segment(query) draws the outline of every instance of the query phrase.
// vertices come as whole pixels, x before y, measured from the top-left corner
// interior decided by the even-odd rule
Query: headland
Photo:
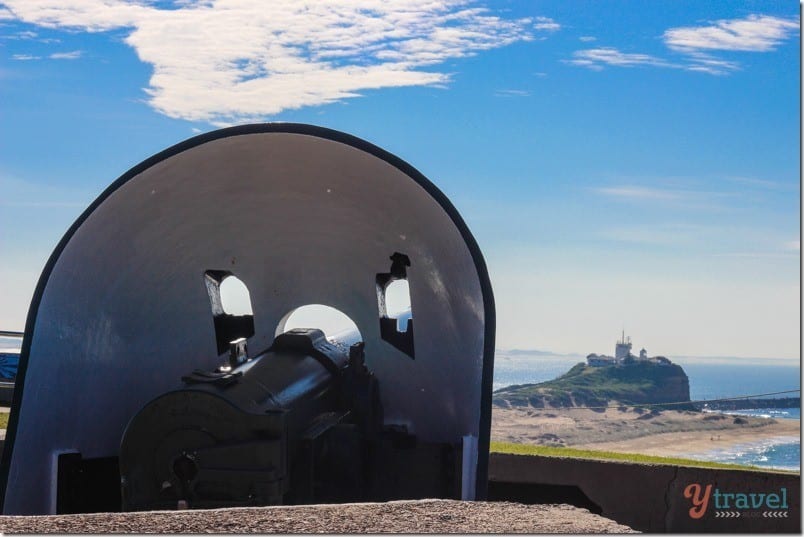
[[[681,366],[662,356],[648,357],[645,348],[636,356],[631,353],[631,341],[623,335],[616,345],[615,356],[589,354],[586,363],[578,363],[566,373],[553,380],[532,384],[513,385],[494,391],[493,398],[492,440],[526,444],[634,453],[661,456],[705,458],[707,453],[742,446],[794,443],[800,438],[800,420],[726,414],[716,411],[776,405],[774,400],[753,403],[724,401],[708,405],[690,400],[689,379]],[[799,406],[800,399],[785,401]]]

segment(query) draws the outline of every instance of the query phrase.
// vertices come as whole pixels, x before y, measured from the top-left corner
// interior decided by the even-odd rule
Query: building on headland
[[[620,362],[624,360],[631,355],[631,351],[632,345],[630,337],[626,338],[623,329],[622,338],[616,343],[615,352],[615,359]]]
[[[663,365],[672,363],[663,356],[649,357],[645,348],[641,349],[638,356],[631,353],[632,346],[631,337],[626,337],[623,330],[622,337],[615,343],[615,356],[599,355],[594,353],[587,355],[587,365],[595,367],[618,365],[635,362],[648,362]]]
[[[615,365],[616,361],[614,357],[602,355],[598,355],[593,353],[587,356],[588,365],[593,366],[600,366]]]

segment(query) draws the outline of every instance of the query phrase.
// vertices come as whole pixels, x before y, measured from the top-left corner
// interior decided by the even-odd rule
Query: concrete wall
[[[763,532],[801,533],[800,508],[800,475],[756,471],[724,470],[536,456],[529,456],[491,453],[489,472],[489,499],[541,503],[567,502],[584,507],[640,531],[655,532]],[[730,509],[725,509],[725,493],[754,494],[753,500],[758,501],[763,497],[758,494],[781,493],[782,488],[786,489],[787,508],[734,508],[734,498],[729,498]],[[690,517],[691,500],[684,496],[685,488],[696,483],[700,485],[702,497],[707,485],[712,485],[708,505],[700,519]],[[720,492],[720,509],[716,505],[715,492]]]
[[[527,456],[492,453],[490,459],[489,500],[529,503],[569,504],[584,508],[637,530],[646,532],[743,533],[801,533],[800,476],[756,471],[723,470],[535,456]],[[690,501],[684,497],[684,489],[692,483],[711,484],[722,492],[735,493],[778,493],[782,487],[787,491],[787,509],[716,509],[713,497],[704,515],[699,520],[689,517]],[[767,512],[788,513],[778,517],[762,516]],[[740,516],[716,516],[718,514],[739,512]]]

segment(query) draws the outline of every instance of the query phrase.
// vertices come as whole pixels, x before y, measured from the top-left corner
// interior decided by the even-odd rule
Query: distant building
[[[604,355],[599,355],[592,353],[587,356],[587,362],[589,366],[597,367],[615,365],[617,360],[613,357]]]
[[[615,350],[615,357],[618,362],[621,362],[631,355],[632,344],[629,336],[626,340],[626,338],[623,331],[622,339],[617,342]]]
[[[668,365],[672,363],[666,357],[649,357],[645,348],[641,349],[638,356],[631,354],[632,345],[631,338],[625,336],[624,330],[621,339],[616,342],[615,351],[615,356],[599,355],[594,353],[587,355],[587,362],[589,366],[599,367],[602,366],[621,365],[625,363],[627,359],[635,361],[657,363],[664,365]]]

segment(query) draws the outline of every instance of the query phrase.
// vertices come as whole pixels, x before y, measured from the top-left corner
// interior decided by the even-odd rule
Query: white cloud
[[[593,36],[583,36],[579,37],[579,40],[583,42],[593,42],[597,40],[597,38]]]
[[[733,202],[741,197],[741,193],[722,190],[707,190],[701,189],[693,183],[668,179],[656,186],[645,186],[633,183],[591,188],[592,191],[605,196],[631,202],[671,202],[678,207],[708,209],[706,210],[723,209],[733,206]]]
[[[468,0],[335,0],[325,3],[303,3],[292,0],[212,0],[198,3],[180,2],[166,10],[149,3],[109,0],[3,0],[12,13],[22,21],[44,27],[87,32],[129,29],[125,42],[134,48],[140,60],[154,67],[146,92],[150,106],[171,117],[215,123],[226,123],[272,116],[284,110],[325,104],[360,95],[360,91],[401,86],[442,86],[450,81],[450,75],[435,68],[444,61],[533,38],[528,28],[556,24],[549,18],[506,20]]]
[[[531,92],[527,90],[513,89],[503,89],[495,91],[494,95],[500,97],[527,97],[531,95]]]
[[[791,251],[800,252],[800,240],[796,240],[794,241],[789,241],[784,244],[784,250]]]
[[[47,38],[39,37],[39,34],[30,30],[23,30],[12,34],[0,35],[0,39],[5,40],[10,40],[33,41],[46,44],[57,43],[60,41],[54,38]],[[2,7],[0,5],[0,21],[4,20],[4,12]],[[6,14],[8,15],[8,20],[13,19],[13,16],[9,10]]]
[[[538,16],[535,20],[536,21],[533,27],[537,30],[548,31],[557,31],[561,29],[561,25],[550,18],[542,16]]]
[[[611,47],[602,47],[593,49],[580,50],[573,53],[573,59],[566,62],[574,65],[588,68],[594,70],[602,70],[605,66],[628,67],[646,66],[667,68],[682,69],[690,71],[702,72],[714,75],[724,75],[740,69],[739,65],[735,62],[718,59],[704,53],[695,52],[689,54],[686,63],[674,63],[652,55],[637,53],[626,53]]]
[[[596,188],[595,191],[601,194],[612,197],[630,200],[653,200],[670,201],[682,199],[686,195],[681,191],[670,189],[653,188],[638,186],[615,186],[613,187],[606,187]]]
[[[609,47],[603,47],[601,48],[589,49],[577,51],[573,53],[573,59],[567,62],[571,64],[588,68],[595,70],[601,70],[605,66],[633,67],[638,66],[649,66],[672,67],[675,66],[661,59],[647,54],[627,53],[622,52],[615,48]]]
[[[38,35],[34,32],[30,31],[21,31],[14,33],[10,34],[6,34],[0,35],[0,39],[12,41],[13,40],[21,40],[25,41],[35,39]],[[0,22],[2,19],[0,17]]]
[[[39,60],[42,58],[39,56],[28,54],[14,54],[11,58],[16,61],[26,61]]]
[[[726,177],[726,180],[751,187],[773,190],[789,190],[791,185],[784,184],[776,181],[752,177],[736,176]]]
[[[710,51],[745,51],[764,52],[773,51],[780,44],[794,34],[799,27],[798,20],[762,15],[751,15],[742,19],[720,20],[709,26],[671,28],[664,32],[663,37],[666,46],[682,55],[683,60],[672,62],[658,57],[645,54],[623,53],[615,48],[607,47],[576,51],[567,63],[600,71],[607,65],[623,67],[646,66],[673,68],[713,75],[727,75],[741,69],[740,64],[735,61],[726,60],[712,56]],[[593,41],[594,38],[580,37],[581,42]]]
[[[56,53],[50,54],[49,57],[50,59],[65,60],[72,60],[80,58],[83,51],[77,50],[75,51]]]
[[[663,36],[668,47],[682,51],[719,50],[744,51],[753,51],[764,52],[773,50],[796,31],[799,27],[799,22],[795,20],[764,15],[750,15],[742,19],[720,20],[709,26],[687,27],[681,27],[668,29]]]
[[[683,67],[687,70],[701,72],[714,75],[725,75],[741,69],[737,62],[723,60],[715,58],[707,54],[695,52],[690,54],[690,63]]]

